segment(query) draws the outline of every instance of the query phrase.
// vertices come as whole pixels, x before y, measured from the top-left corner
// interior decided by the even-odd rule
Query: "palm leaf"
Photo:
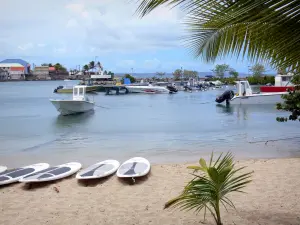
[[[172,6],[173,7],[179,5],[187,14],[185,23],[188,28],[188,34],[185,40],[188,47],[190,47],[195,56],[204,59],[205,61],[212,62],[227,55],[231,55],[243,58],[247,57],[251,61],[255,62],[259,60],[270,64],[275,67],[289,68],[288,70],[300,70],[300,0],[254,0],[228,0],[224,1],[216,0],[142,0],[136,12],[143,17],[156,8],[162,5]]]
[[[233,158],[232,154],[228,152],[225,156],[220,155],[216,161],[212,163],[213,159],[210,160],[209,166],[204,169],[202,168],[208,164],[201,158],[199,162],[203,167],[195,166],[188,167],[194,169],[202,173],[200,175],[196,174],[193,174],[194,178],[187,184],[181,194],[177,197],[169,201],[165,204],[165,208],[176,207],[180,209],[189,211],[192,210],[198,212],[204,209],[209,211],[212,215],[217,224],[221,224],[220,211],[220,204],[222,204],[227,211],[227,206],[234,208],[234,204],[226,195],[231,192],[239,192],[251,181],[250,179],[252,172],[236,175],[240,171],[245,168],[244,167],[236,169],[234,167]]]

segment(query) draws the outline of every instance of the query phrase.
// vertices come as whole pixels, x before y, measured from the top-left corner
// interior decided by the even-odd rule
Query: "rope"
[[[110,109],[110,108],[98,105],[95,104],[96,107],[98,107],[106,109]]]
[[[283,138],[270,140],[254,141],[251,142],[251,141],[247,143],[253,144],[254,143],[261,143],[265,142],[265,144],[266,146],[268,142],[273,142],[283,140],[297,139],[300,138],[298,135],[297,137],[293,137]]]

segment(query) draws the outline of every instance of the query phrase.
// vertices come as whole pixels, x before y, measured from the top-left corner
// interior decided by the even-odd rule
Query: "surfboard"
[[[102,178],[110,175],[116,172],[120,165],[120,164],[118,161],[114,160],[104,160],[106,161],[99,162],[77,173],[76,178],[79,179],[91,179]]]
[[[19,182],[28,183],[36,182],[40,182],[51,181],[61,179],[69,176],[77,172],[81,168],[81,164],[77,162],[71,162],[69,163],[68,163],[52,167],[50,167],[42,171],[40,171],[24,177],[19,180]]]
[[[0,166],[0,175],[6,171],[7,169],[8,168],[4,166]]]
[[[21,178],[28,175],[41,171],[49,167],[49,164],[45,163],[37,163],[39,164],[35,164],[27,166],[14,169],[8,170],[0,174],[0,185],[3,185],[12,183],[16,182]]]
[[[136,158],[132,158],[126,161],[121,165],[117,171],[117,176],[123,178],[131,178],[144,176],[148,174],[150,170],[150,163],[147,159],[140,157],[134,157]]]

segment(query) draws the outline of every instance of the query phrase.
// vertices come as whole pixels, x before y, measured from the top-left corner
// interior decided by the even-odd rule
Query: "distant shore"
[[[186,169],[187,164],[160,164],[152,167],[151,173],[145,178],[138,180],[135,185],[129,185],[121,181],[115,176],[106,179],[88,183],[78,183],[74,177],[53,183],[33,185],[30,189],[23,184],[18,183],[10,186],[0,188],[1,210],[0,224],[17,224],[21,225],[42,224],[111,224],[115,225],[124,224],[133,224],[137,225],[156,224],[172,225],[177,224],[203,224],[203,214],[196,215],[191,212],[185,212],[163,209],[164,203],[181,192],[183,187],[191,177],[190,171]],[[299,202],[300,196],[300,158],[291,158],[287,159],[274,159],[246,160],[238,161],[237,166],[247,166],[246,171],[254,171],[253,182],[248,185],[245,190],[248,194],[232,193],[231,198],[235,204],[237,210],[222,211],[223,224],[263,225],[274,225],[285,224],[293,225],[300,224],[300,206]],[[207,220],[204,224],[214,225],[211,215],[207,215]]]

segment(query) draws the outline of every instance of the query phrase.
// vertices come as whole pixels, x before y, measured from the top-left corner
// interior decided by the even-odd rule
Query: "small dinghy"
[[[69,176],[75,173],[80,170],[81,166],[81,164],[77,162],[71,162],[69,163],[68,163],[49,168],[30,175],[22,178],[18,181],[25,183],[42,182],[43,182],[56,180],[64,178]]]
[[[5,172],[7,169],[8,168],[4,166],[0,166],[0,176],[1,174],[1,173]]]
[[[117,172],[117,176],[121,178],[132,178],[144,176],[148,174],[150,170],[150,163],[147,159],[140,157],[134,157],[136,158],[132,158],[124,162],[119,168]]]
[[[116,172],[120,165],[120,164],[118,161],[114,160],[106,160],[101,162],[100,162],[93,165],[77,173],[76,178],[81,180],[86,179],[91,179],[102,178],[110,175]]]
[[[3,185],[12,183],[16,182],[20,179],[31,174],[47,169],[49,166],[49,164],[45,163],[38,163],[40,164],[35,164],[23,167],[10,170],[8,170],[0,174],[0,185]]]

